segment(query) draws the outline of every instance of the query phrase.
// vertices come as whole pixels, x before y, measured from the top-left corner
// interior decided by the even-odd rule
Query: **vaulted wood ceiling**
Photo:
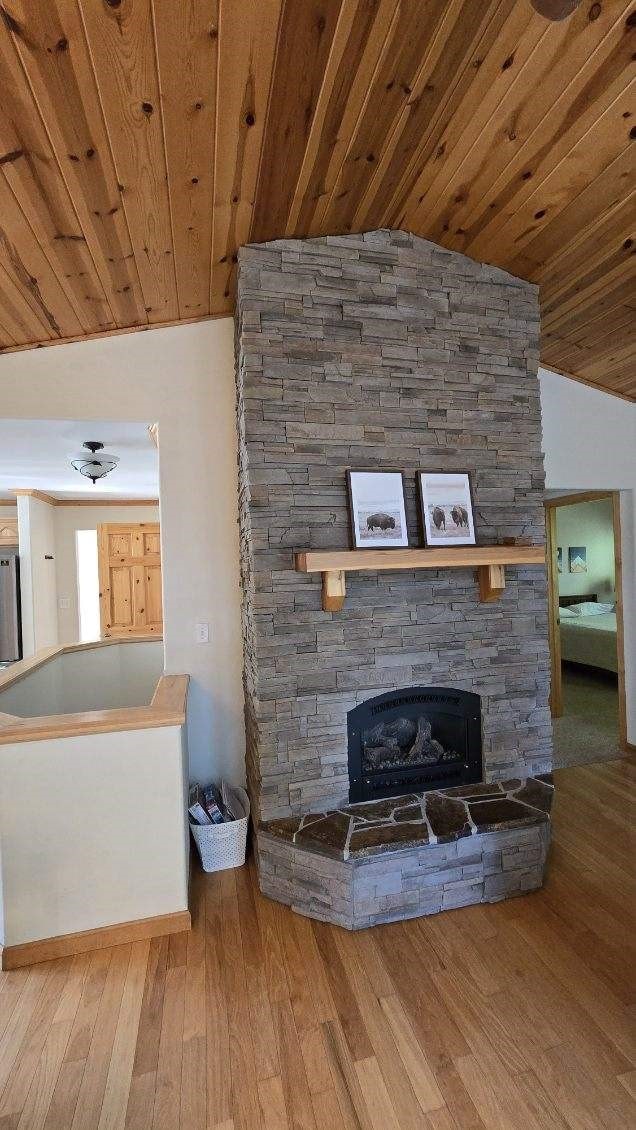
[[[622,0],[585,1],[564,23],[549,23],[525,0],[2,0],[0,36],[0,348],[11,349],[114,330],[232,312],[236,248],[246,241],[399,226],[540,283],[544,364],[625,396],[636,397],[633,139],[636,135],[633,75],[636,5]]]

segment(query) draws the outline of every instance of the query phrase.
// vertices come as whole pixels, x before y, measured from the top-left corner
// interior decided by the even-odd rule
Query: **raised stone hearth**
[[[472,786],[344,806],[336,811],[268,822],[259,829],[258,842],[261,885],[263,892],[305,914],[352,929],[481,902],[492,902],[541,887],[549,839],[549,818],[554,790],[550,776]]]
[[[496,603],[481,603],[473,568],[349,572],[345,607],[339,612],[323,610],[319,579],[295,571],[294,551],[350,548],[346,469],[403,469],[410,546],[421,545],[416,488],[417,470],[470,471],[478,544],[489,547],[517,537],[539,546],[545,542],[538,364],[538,307],[536,286],[405,232],[384,230],[357,235],[284,240],[243,248],[239,254],[237,312],[237,393],[248,788],[259,830],[259,868],[263,890],[303,911],[351,926],[487,899],[539,885],[548,838],[548,816],[536,799],[552,761],[546,573],[540,566],[509,566],[504,593]],[[479,706],[469,714],[476,738],[461,747],[440,718],[388,718],[365,726],[356,773],[347,729],[358,707],[382,695],[418,693],[420,688],[473,696]],[[350,799],[406,793],[370,819]],[[358,884],[372,883],[370,868],[391,876],[392,892],[380,887],[364,904]],[[471,792],[438,789],[464,781]]]

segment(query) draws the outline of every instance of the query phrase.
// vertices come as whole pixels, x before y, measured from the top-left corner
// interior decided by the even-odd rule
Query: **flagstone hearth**
[[[258,833],[260,883],[264,893],[291,906],[297,912],[353,929],[481,902],[492,902],[541,887],[549,839],[549,818],[554,790],[550,774],[535,778],[471,786],[343,806],[337,810],[263,822]]]
[[[552,807],[553,789],[551,774],[537,778],[468,786],[348,805],[331,812],[306,814],[300,817],[268,821],[262,825],[263,830],[288,842],[344,860],[367,857],[398,848],[427,844],[445,843],[478,834],[525,826],[546,820]]]

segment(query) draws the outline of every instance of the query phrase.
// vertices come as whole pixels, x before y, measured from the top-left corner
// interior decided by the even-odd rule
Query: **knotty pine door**
[[[137,635],[161,635],[163,630],[161,583],[160,530],[159,523],[119,523],[98,525],[98,552],[101,637],[127,637]]]

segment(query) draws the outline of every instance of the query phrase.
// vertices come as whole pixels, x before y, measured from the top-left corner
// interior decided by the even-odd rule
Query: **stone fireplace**
[[[439,687],[413,687],[373,697],[349,711],[347,717],[349,790],[349,802],[379,799],[408,793],[468,784],[482,780],[481,710],[479,696],[470,692]]]
[[[259,871],[263,890],[305,912],[353,926],[519,891],[540,885],[546,850],[551,749],[546,573],[543,567],[511,567],[499,601],[481,604],[473,568],[350,573],[342,611],[323,611],[317,577],[294,570],[294,551],[349,548],[346,469],[404,469],[410,545],[421,545],[415,483],[418,469],[471,472],[477,542],[488,547],[512,538],[540,545],[544,540],[538,361],[538,307],[536,286],[399,230],[281,241],[241,249],[238,268],[237,359],[240,503],[248,786],[259,827]],[[434,855],[454,892],[426,898],[400,861],[406,851],[426,873]],[[366,899],[364,914],[357,889],[380,848],[385,876],[390,849],[395,889]],[[350,892],[338,909],[332,899],[337,883]],[[448,879],[451,858],[460,871]],[[479,868],[477,880],[464,871]]]

